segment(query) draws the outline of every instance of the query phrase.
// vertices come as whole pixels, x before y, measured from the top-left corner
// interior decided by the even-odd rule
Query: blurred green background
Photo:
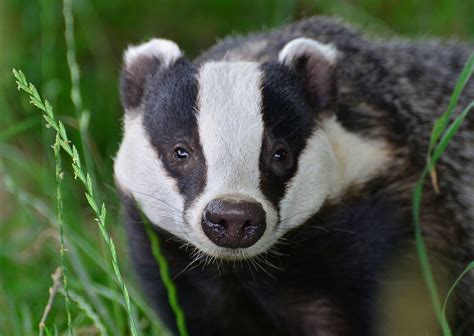
[[[474,38],[474,1],[358,0],[351,1],[327,0],[262,0],[258,1],[198,0],[125,1],[73,0],[75,27],[76,56],[80,69],[80,88],[84,108],[90,115],[88,134],[89,149],[94,163],[100,197],[109,206],[108,228],[119,249],[119,259],[131,290],[139,325],[144,334],[161,334],[162,330],[157,318],[146,308],[137,292],[124,251],[125,243],[119,217],[120,210],[113,184],[112,165],[121,132],[121,112],[117,89],[122,53],[128,44],[141,42],[155,36],[175,40],[191,58],[228,34],[244,33],[274,27],[312,15],[334,15],[356,24],[372,34],[399,35],[416,38],[431,37],[454,38],[472,42]],[[54,161],[51,146],[54,140],[53,132],[45,128],[40,113],[29,104],[27,97],[17,91],[11,68],[22,69],[27,77],[52,104],[56,113],[65,124],[74,142],[80,144],[78,133],[79,123],[70,97],[71,83],[66,57],[64,30],[63,2],[53,0],[0,0],[0,335],[25,335],[36,334],[52,281],[50,276],[60,264],[58,234],[56,219]],[[98,235],[97,225],[83,196],[83,191],[67,168],[69,160],[64,156],[65,173],[63,186],[70,286],[79,303],[72,303],[73,323],[76,334],[89,335],[99,334],[98,322],[92,322],[91,316],[97,319],[111,335],[128,334],[126,315],[117,285],[111,275],[109,257]],[[52,334],[65,332],[66,322],[63,297],[58,295],[46,323]]]

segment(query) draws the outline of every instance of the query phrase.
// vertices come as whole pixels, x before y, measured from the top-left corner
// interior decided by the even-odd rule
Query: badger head
[[[266,251],[288,231],[301,225],[319,210],[325,201],[334,197],[359,174],[353,170],[345,170],[344,163],[353,155],[366,155],[368,161],[381,159],[376,154],[361,150],[366,154],[345,152],[339,142],[355,143],[360,140],[343,131],[333,116],[335,93],[334,69],[337,64],[338,52],[333,47],[310,39],[300,38],[288,43],[281,51],[277,60],[264,63],[211,61],[196,65],[187,60],[176,44],[168,40],[154,39],[142,45],[130,48],[125,52],[121,86],[122,103],[125,110],[123,139],[115,163],[116,180],[120,189],[135,200],[152,223],[210,256],[227,259],[249,258]],[[355,168],[367,173],[370,168],[370,161],[367,167],[362,165]]]

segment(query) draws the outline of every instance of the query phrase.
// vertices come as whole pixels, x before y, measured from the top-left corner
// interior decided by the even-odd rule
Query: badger
[[[145,229],[143,215],[154,227],[174,282],[190,335],[437,335],[441,332],[417,257],[412,210],[412,192],[425,163],[433,122],[445,111],[459,75],[474,47],[455,41],[387,39],[371,37],[334,18],[314,17],[271,31],[225,38],[190,62],[175,42],[157,38],[125,50],[120,85],[121,102],[124,109],[124,134],[114,165],[116,183],[124,206],[126,229],[131,259],[147,300],[174,334],[178,331]],[[445,297],[450,286],[474,256],[474,116],[469,115],[436,167],[437,186],[427,179],[422,197],[420,219],[430,263],[441,299]],[[454,335],[471,335],[474,331],[474,275],[472,271],[463,278],[451,296],[445,312]],[[474,82],[470,80],[458,103],[457,113],[474,99]]]

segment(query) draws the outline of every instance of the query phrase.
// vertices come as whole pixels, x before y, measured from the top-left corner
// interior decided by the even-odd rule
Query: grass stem
[[[65,128],[62,122],[57,120],[54,115],[52,107],[47,100],[42,100],[35,86],[27,81],[25,75],[20,71],[14,69],[13,73],[17,81],[18,89],[22,90],[28,94],[30,98],[30,103],[39,109],[44,112],[43,117],[46,121],[46,126],[54,129],[58,135],[60,147],[69,155],[72,160],[72,167],[75,179],[79,179],[85,188],[85,196],[89,205],[96,215],[96,219],[101,237],[105,242],[109,250],[111,257],[112,268],[114,272],[121,289],[125,303],[128,316],[131,335],[136,336],[137,331],[134,319],[132,313],[132,306],[129,293],[123,279],[119,266],[114,242],[108,233],[106,227],[106,208],[104,203],[99,206],[95,196],[91,178],[86,169],[83,168],[78,152],[74,144],[70,142]]]
[[[76,116],[78,123],[82,152],[85,162],[87,170],[91,177],[92,183],[95,190],[98,190],[94,164],[91,154],[91,147],[89,143],[89,137],[88,130],[90,118],[90,112],[84,109],[80,86],[80,71],[76,57],[76,49],[74,35],[74,21],[72,0],[63,0],[63,14],[65,25],[65,38],[67,50],[66,54],[71,83],[71,89],[70,96],[75,109]],[[100,201],[100,195],[96,194],[99,201]]]
[[[436,164],[459,129],[463,121],[474,106],[474,102],[472,102],[458,115],[450,125],[448,125],[458,104],[459,99],[465,86],[473,74],[474,68],[474,54],[471,54],[462,71],[450,100],[447,110],[443,114],[434,124],[430,140],[428,151],[427,161],[413,193],[413,217],[415,228],[415,236],[416,248],[422,272],[428,288],[437,319],[442,330],[444,336],[451,336],[452,334],[445,313],[445,308],[447,300],[449,296],[459,282],[460,278],[456,281],[449,291],[443,306],[441,306],[441,302],[430,264],[427,249],[423,237],[422,229],[420,221],[420,210],[423,188],[425,180],[428,175],[435,176],[433,173]],[[461,277],[466,273],[462,272]]]
[[[53,285],[50,287],[48,300],[43,313],[41,319],[39,323],[39,336],[43,336],[45,331],[46,324],[46,320],[52,308],[53,303],[56,295],[61,285],[61,281],[62,271],[60,267],[58,267],[52,275]]]
[[[64,229],[63,216],[62,214],[63,210],[62,191],[61,193],[62,177],[61,161],[60,152],[60,139],[58,133],[56,136],[56,140],[53,146],[54,155],[55,161],[56,190],[57,212],[57,219],[59,227],[60,239],[60,254],[62,271],[62,275],[66,310],[67,318],[68,331],[70,336],[73,336],[73,332],[71,320],[70,305],[70,299],[69,294],[67,274],[68,274],[65,258]]]
[[[140,214],[148,237],[149,238],[153,256],[159,267],[161,278],[168,294],[168,300],[171,308],[175,316],[178,332],[180,336],[187,336],[188,334],[185,321],[185,316],[178,300],[176,288],[171,278],[167,261],[162,253],[158,237],[155,231],[153,230],[152,225],[140,210]]]

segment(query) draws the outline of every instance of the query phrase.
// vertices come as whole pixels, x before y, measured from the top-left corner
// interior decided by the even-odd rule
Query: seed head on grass
[[[123,280],[119,266],[114,243],[107,231],[106,226],[106,208],[103,202],[100,207],[96,201],[91,178],[87,171],[82,167],[80,158],[77,149],[69,140],[64,126],[62,122],[55,119],[52,107],[47,100],[42,100],[37,90],[34,85],[28,82],[24,74],[20,71],[13,69],[13,73],[19,90],[26,92],[29,96],[31,104],[35,106],[43,112],[43,116],[46,121],[46,127],[55,129],[57,136],[57,142],[62,149],[69,155],[72,160],[72,167],[75,179],[79,179],[85,188],[85,196],[89,205],[95,213],[100,233],[110,252],[112,265],[117,280],[121,288],[124,299],[129,320],[130,331],[132,336],[136,336],[137,332],[134,319],[133,319],[131,302],[128,290]]]

